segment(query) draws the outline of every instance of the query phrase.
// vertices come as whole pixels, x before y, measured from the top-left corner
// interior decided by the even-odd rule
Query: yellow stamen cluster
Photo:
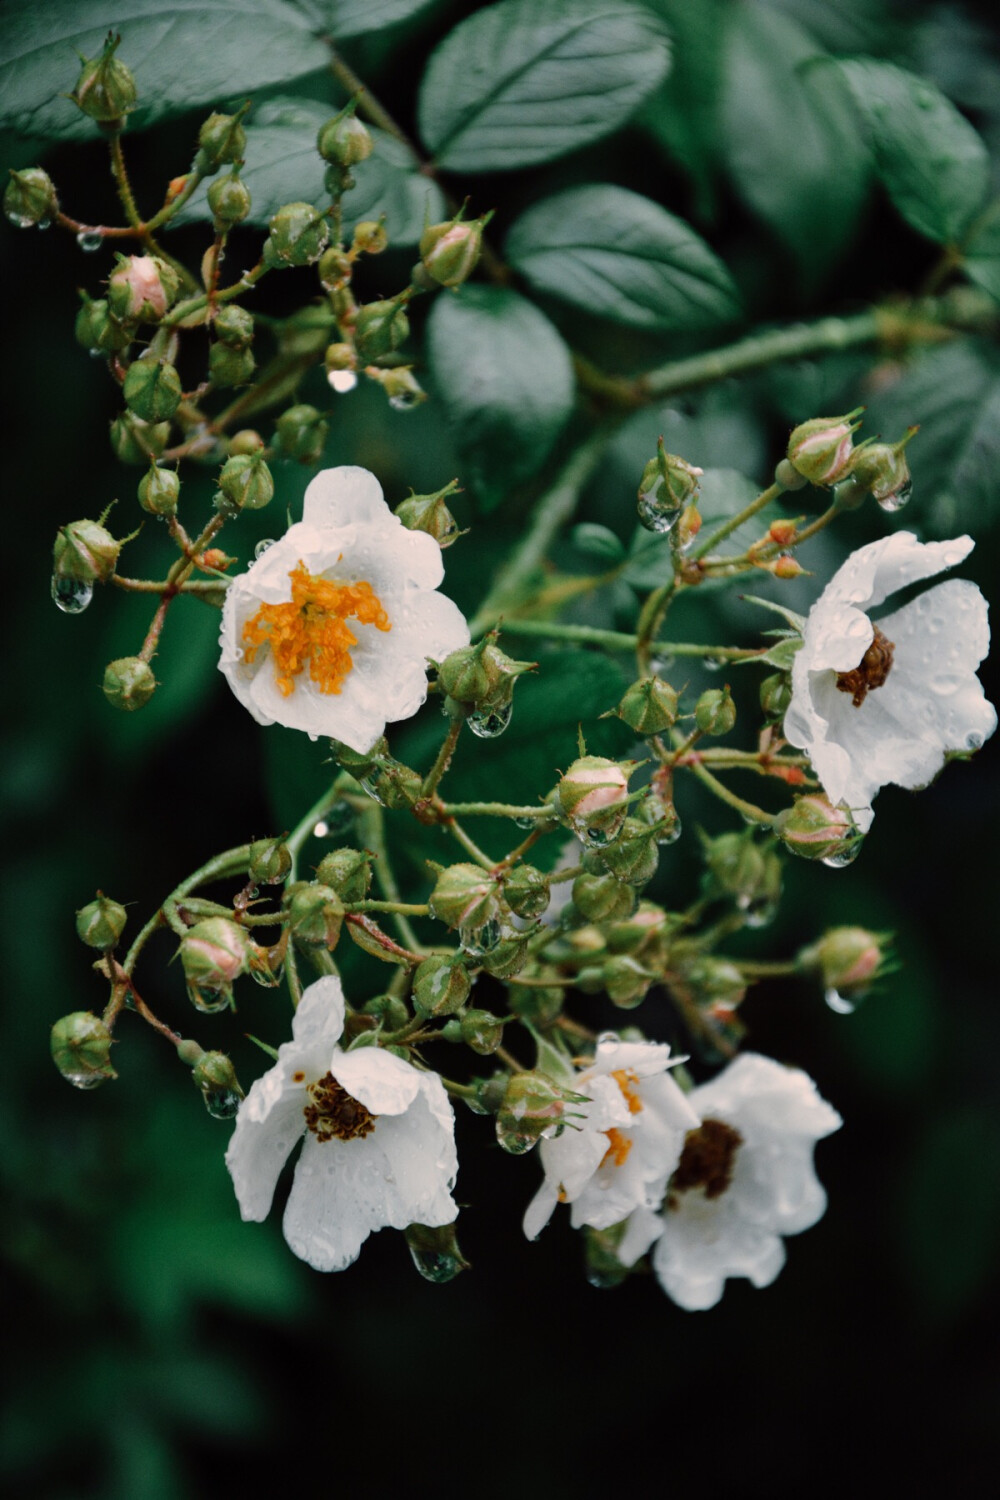
[[[392,628],[385,610],[368,582],[336,583],[308,572],[301,560],[290,574],[293,594],[289,603],[262,605],[244,625],[242,634],[248,663],[252,665],[261,646],[268,645],[273,658],[278,687],[286,698],[295,689],[295,681],[308,662],[310,679],[325,693],[338,694],[354,664],[349,649],[357,644],[357,637],[345,622],[349,618],[386,632]]]

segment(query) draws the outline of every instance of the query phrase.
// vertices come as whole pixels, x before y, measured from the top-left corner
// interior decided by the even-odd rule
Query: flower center
[[[366,1136],[374,1130],[377,1118],[363,1104],[348,1093],[329,1073],[309,1086],[308,1091],[314,1102],[305,1107],[304,1112],[307,1127],[322,1142],[337,1138],[345,1141]]]
[[[308,572],[301,560],[291,573],[292,595],[290,602],[279,604],[262,604],[253,617],[245,622],[242,633],[248,664],[252,664],[261,645],[270,647],[279,689],[286,698],[294,691],[296,678],[309,664],[309,675],[323,693],[338,694],[353,665],[350,648],[357,644],[357,638],[346,623],[348,617],[386,632],[391,628],[388,616],[369,582],[363,580],[350,584],[339,584]]]
[[[611,1075],[617,1083],[628,1105],[629,1111],[634,1114],[641,1112],[643,1107],[639,1093],[639,1081],[638,1076],[634,1070],[626,1069],[613,1070]]]
[[[838,673],[836,681],[837,690],[851,694],[854,707],[860,707],[867,693],[882,686],[886,681],[893,663],[894,645],[875,624],[873,639],[857,667],[850,671]]]
[[[695,1188],[703,1188],[706,1199],[719,1198],[731,1184],[736,1153],[744,1139],[736,1129],[722,1121],[709,1118],[698,1129],[687,1132],[681,1157],[671,1180],[668,1207],[676,1208],[678,1204],[676,1194]]]
[[[601,1161],[600,1166],[612,1164],[618,1167],[623,1166],[632,1148],[633,1140],[620,1129],[613,1127],[605,1132],[609,1142],[609,1147]]]

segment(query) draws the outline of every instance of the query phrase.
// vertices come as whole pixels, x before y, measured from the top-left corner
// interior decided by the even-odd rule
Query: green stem
[[[292,857],[292,864],[289,876],[289,882],[297,879],[297,861],[303,847],[315,826],[337,801],[341,800],[335,784],[327,788],[321,796],[303,816],[291,833],[284,841]]]
[[[411,951],[420,952],[423,946],[417,938],[405,912],[397,910],[402,904],[385,837],[385,822],[384,811],[379,804],[373,802],[360,814],[359,821],[363,845],[375,855],[374,868],[376,880],[384,901],[394,904],[393,921],[403,945]]]
[[[769,503],[783,493],[783,486],[775,482],[761,493],[754,501],[726,521],[688,555],[691,562],[696,562],[705,556],[723,540],[764,508]]]
[[[802,972],[796,961],[775,961],[771,962],[747,960],[735,957],[732,961],[745,977],[753,979],[775,977],[787,977]]]
[[[460,717],[452,720],[434,763],[424,779],[420,793],[421,799],[432,797],[449,766],[464,722]]]
[[[504,620],[503,633],[602,646],[610,650],[635,651],[641,638],[636,634],[630,634],[581,625],[529,620]],[[651,654],[696,657],[711,657],[726,661],[747,660],[761,655],[766,648],[744,648],[671,641],[654,641],[651,646]]]
[[[216,303],[227,302],[234,299],[253,286],[271,269],[261,261],[232,285],[216,292],[213,298],[207,293],[192,297],[176,306],[159,324],[161,328],[175,326],[209,305],[210,300]]]
[[[409,915],[426,916],[430,913],[428,904],[410,903],[404,903],[392,900],[366,900],[348,903],[345,907],[345,911],[349,913],[362,913],[383,912]]]
[[[550,806],[524,806],[495,802],[442,803],[440,811],[449,816],[493,816],[517,819],[537,818],[551,821],[555,816]]]
[[[770,827],[774,826],[776,817],[733,793],[702,764],[693,761],[682,767],[688,770],[709,790],[718,798],[751,822]]]

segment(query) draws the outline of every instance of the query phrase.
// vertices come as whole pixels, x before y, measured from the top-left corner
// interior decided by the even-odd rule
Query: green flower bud
[[[233,435],[228,444],[229,455],[246,456],[258,452],[266,446],[259,432],[253,429],[242,429]]]
[[[486,1010],[470,1008],[462,1015],[460,1024],[462,1040],[474,1051],[480,1055],[492,1055],[500,1045],[503,1039],[503,1021]]]
[[[445,1284],[470,1267],[470,1263],[464,1258],[457,1242],[454,1223],[433,1228],[418,1223],[409,1225],[405,1231],[405,1239],[415,1266],[424,1279],[436,1285]]]
[[[104,1022],[94,1014],[80,1011],[64,1016],[53,1025],[50,1036],[50,1043],[52,1059],[61,1075],[75,1087],[88,1090],[118,1076],[109,1061],[112,1036]]]
[[[470,993],[471,983],[467,970],[461,962],[441,956],[433,956],[420,963],[415,972],[412,993],[413,1004],[419,1013],[426,1016],[440,1016],[453,1014],[461,1009]]]
[[[648,530],[662,534],[672,530],[685,508],[695,499],[703,470],[674,455],[666,453],[662,437],[658,440],[657,455],[646,464],[638,488],[638,514],[641,524]]]
[[[445,502],[446,498],[459,491],[457,480],[453,480],[441,490],[432,494],[418,495],[413,493],[395,508],[394,513],[407,529],[423,531],[434,537],[442,549],[451,545],[460,534],[457,522]]]
[[[388,743],[383,735],[369,751],[361,753],[337,740],[330,739],[330,746],[332,754],[341,767],[359,780],[374,770],[382,759],[388,756]]]
[[[820,860],[838,865],[850,863],[860,848],[862,836],[848,810],[833,806],[823,794],[807,794],[797,798],[794,803],[779,814],[775,824],[775,831],[784,846],[792,853],[804,858]]]
[[[649,736],[658,734],[675,723],[677,717],[678,695],[670,684],[658,677],[648,677],[633,683],[623,696],[615,712],[628,726],[641,736]]]
[[[239,1099],[243,1097],[243,1093],[238,1082],[231,1059],[224,1053],[217,1051],[203,1051],[193,1066],[192,1078],[196,1086],[206,1095],[227,1091],[237,1096],[231,1112],[235,1114]]]
[[[179,406],[182,394],[182,384],[176,368],[165,360],[142,358],[133,362],[126,374],[123,386],[123,395],[130,410],[145,422],[154,423],[170,421]]]
[[[874,933],[859,927],[838,927],[827,931],[819,941],[797,955],[800,968],[818,971],[829,1000],[857,1001],[865,995],[873,982],[885,971],[887,935]]]
[[[703,836],[706,866],[710,877],[710,889],[734,898],[738,906],[745,908],[757,894],[766,876],[765,853],[754,840],[752,830],[747,829],[741,832],[724,834],[713,839]]]
[[[81,581],[105,583],[113,577],[122,545],[99,523],[89,520],[80,520],[69,523],[58,531],[53,548],[53,571],[55,579],[68,578]]]
[[[320,283],[326,291],[333,291],[350,281],[353,268],[352,262],[340,246],[332,244],[321,256],[317,266]]]
[[[588,1102],[587,1096],[571,1091],[539,1071],[524,1071],[510,1076],[497,1117],[496,1128],[498,1141],[502,1148],[514,1155],[524,1154],[535,1146],[540,1139],[557,1136],[565,1127],[568,1104]]]
[[[398,997],[387,994],[372,997],[364,1003],[363,1012],[379,1021],[386,1032],[392,1032],[400,1030],[410,1022],[410,1015],[404,1002]]]
[[[653,878],[659,863],[658,844],[662,830],[661,825],[652,825],[637,817],[627,817],[618,838],[606,848],[594,851],[594,857],[600,860],[602,866],[619,880],[633,886],[643,885]]]
[[[223,164],[240,162],[245,158],[247,142],[245,129],[242,124],[242,117],[249,105],[233,116],[214,112],[203,123],[199,132],[199,150],[195,158],[194,168],[203,175],[211,175],[218,171]]]
[[[779,672],[767,676],[761,683],[759,690],[761,708],[769,720],[776,723],[782,719],[791,701],[791,683],[787,673]]]
[[[263,256],[266,264],[275,268],[286,266],[302,266],[315,262],[326,248],[329,238],[329,221],[316,209],[306,202],[294,202],[285,205],[270,219],[269,236],[264,245]]]
[[[127,913],[123,906],[98,892],[96,899],[86,905],[76,913],[76,932],[81,941],[104,952],[115,947],[127,922]]]
[[[425,392],[413,374],[411,366],[398,366],[389,369],[369,371],[369,377],[376,379],[381,386],[393,410],[408,410],[419,404],[427,398]]]
[[[502,913],[498,882],[489,874],[478,866],[470,863],[460,863],[441,870],[429,899],[430,912],[452,929],[479,928],[493,921],[499,921]]]
[[[332,951],[339,941],[344,913],[343,903],[337,892],[328,886],[316,883],[300,882],[286,890],[289,915],[288,930],[302,946],[319,948],[324,947]]]
[[[387,248],[388,240],[384,220],[367,220],[357,223],[354,232],[352,246],[356,253],[380,254]]]
[[[871,443],[863,445],[854,452],[847,475],[854,483],[872,495],[883,510],[893,512],[904,506],[912,491],[912,482],[904,448],[919,429],[916,425],[907,430],[905,437],[895,444]]]
[[[221,342],[216,342],[209,347],[209,373],[214,385],[221,389],[248,384],[257,364],[250,347],[236,348]]]
[[[278,417],[276,423],[276,442],[283,456],[308,464],[316,463],[322,456],[328,432],[328,424],[313,405],[300,404],[289,408]]]
[[[527,960],[527,950],[531,932],[505,934],[481,956],[482,968],[493,977],[503,979],[510,978],[522,971]]]
[[[366,127],[355,115],[356,104],[352,101],[345,110],[329,120],[320,128],[317,139],[317,150],[324,160],[334,165],[346,168],[356,165],[369,157],[374,149],[374,140]]]
[[[138,657],[127,657],[112,661],[105,669],[102,685],[104,696],[112,706],[123,711],[132,712],[142,708],[150,700],[157,685],[152,669],[147,662]]]
[[[291,854],[286,844],[280,838],[267,838],[251,842],[248,869],[249,879],[255,884],[277,884],[283,882],[291,872],[292,864]]]
[[[662,908],[644,899],[628,919],[609,926],[606,933],[608,946],[611,951],[631,953],[639,958],[647,970],[660,974],[665,970],[669,937],[678,919],[671,919]]]
[[[371,884],[372,875],[371,864],[373,856],[367,851],[344,846],[329,853],[321,860],[316,872],[317,878],[321,883],[334,889],[345,903],[361,902],[367,897]]]
[[[703,692],[696,703],[694,716],[697,727],[703,733],[719,736],[729,733],[736,724],[736,708],[727,684],[721,689],[710,689]]]
[[[443,692],[466,709],[473,710],[509,702],[517,677],[536,668],[537,663],[514,661],[496,645],[497,631],[492,631],[476,644],[453,652],[439,665],[438,680]]]
[[[628,793],[628,771],[616,762],[599,756],[584,755],[573,762],[558,783],[555,800],[558,808],[566,817],[573,829],[584,842],[601,847],[611,842],[620,832],[626,817]]]
[[[589,921],[598,922],[618,920],[629,915],[635,905],[635,895],[630,888],[609,874],[590,874],[584,871],[575,878],[572,888],[573,905]]]
[[[253,340],[255,332],[255,323],[252,313],[233,303],[219,310],[212,326],[218,341],[234,349],[243,349],[248,347]]]
[[[820,486],[832,485],[844,476],[851,461],[852,447],[852,435],[862,424],[853,420],[865,409],[860,407],[841,417],[812,419],[797,426],[790,435],[787,452],[787,460],[794,470],[812,484]]]
[[[179,953],[186,979],[194,986],[217,992],[228,990],[239,976],[246,972],[250,963],[251,942],[246,930],[230,919],[222,917],[210,917],[193,925],[181,939]]]
[[[730,1009],[738,1008],[745,996],[747,983],[739,969],[727,960],[710,955],[701,955],[680,967],[679,984],[689,999],[701,1008],[720,1006]]]
[[[274,482],[270,470],[259,453],[229,456],[221,470],[218,481],[220,491],[230,505],[237,510],[259,510],[269,504],[274,494]]]
[[[118,256],[108,283],[108,305],[112,314],[122,322],[138,321],[157,322],[164,316],[176,298],[180,283],[178,274],[167,261],[152,255]]]
[[[392,352],[401,346],[409,336],[409,322],[403,305],[398,299],[374,301],[359,309],[355,326],[355,341],[359,359],[364,363],[370,363]]]
[[[552,1024],[563,1010],[564,993],[561,987],[521,987],[515,981],[508,990],[508,999],[511,1010],[520,1019],[538,1028],[544,1028]]]
[[[143,509],[154,516],[170,516],[176,513],[179,498],[180,482],[178,473],[174,470],[159,467],[154,463],[140,481],[138,487],[138,498]]]
[[[474,270],[481,254],[484,227],[490,216],[464,223],[460,218],[428,227],[421,236],[419,247],[422,268],[431,282],[441,286],[454,287],[466,281]]]
[[[541,916],[549,905],[550,891],[548,879],[539,869],[521,863],[505,878],[503,888],[504,896],[511,911],[521,918],[529,919]]]
[[[134,330],[123,325],[110,314],[106,300],[94,300],[86,297],[77,317],[74,330],[77,341],[86,349],[112,353],[126,349],[134,336]]]
[[[17,228],[46,227],[58,211],[58,201],[54,184],[46,172],[39,168],[30,168],[19,171],[10,170],[10,180],[4,192],[3,208],[6,218]]]
[[[234,168],[232,172],[212,183],[207,192],[207,201],[213,215],[213,226],[217,234],[226,233],[248,217],[252,206],[251,193],[239,176],[238,169]]]
[[[113,452],[121,462],[145,467],[152,460],[160,457],[167,445],[170,434],[170,422],[149,424],[131,412],[125,412],[111,423],[110,439]]]
[[[777,463],[775,470],[775,482],[786,490],[793,491],[803,488],[807,485],[808,481],[805,476],[799,473],[785,457]]]
[[[357,386],[356,357],[353,347],[345,342],[336,342],[329,345],[325,351],[324,360],[328,382],[333,390],[339,394],[346,394]]]
[[[632,1009],[638,1006],[645,997],[651,984],[656,976],[643,966],[633,955],[618,954],[607,958],[600,968],[601,986],[615,1005],[622,1009]]]
[[[69,96],[86,115],[100,123],[106,124],[118,121],[135,108],[137,97],[136,85],[131,70],[115,56],[121,37],[109,32],[100,58],[85,61],[73,93]]]
[[[363,785],[380,804],[390,810],[409,810],[420,800],[423,780],[422,775],[389,756],[384,754],[361,779]]]

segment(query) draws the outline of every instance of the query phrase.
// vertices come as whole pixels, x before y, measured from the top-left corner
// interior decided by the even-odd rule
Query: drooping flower
[[[593,1062],[576,1074],[567,1068],[565,1082],[591,1102],[574,1106],[573,1120],[557,1138],[542,1141],[539,1148],[546,1177],[524,1215],[524,1232],[534,1239],[549,1220],[557,1201],[571,1204],[571,1225],[604,1229],[626,1218],[635,1208],[659,1206],[669,1178],[679,1160],[686,1132],[697,1126],[699,1119],[667,1070],[672,1065],[669,1045],[650,1042],[626,1042],[612,1032],[600,1036]]]
[[[863,833],[873,821],[872,799],[882,786],[893,783],[914,791],[927,785],[942,768],[947,752],[975,750],[996,730],[997,717],[974,673],[989,648],[987,605],[978,587],[966,580],[946,580],[875,622],[868,616],[895,591],[956,565],[972,550],[970,537],[924,544],[904,530],[858,549],[840,568],[810,612],[792,669],[792,698],[783,720],[788,741],[808,754],[831,803],[848,808]]]
[[[229,587],[222,617],[220,667],[238,698],[260,724],[278,723],[336,739],[362,754],[371,748],[389,721],[411,717],[427,697],[426,659],[440,659],[469,642],[468,628],[456,604],[436,590],[444,575],[440,546],[427,533],[407,530],[386,506],[377,480],[365,469],[347,466],[320,472],[306,490],[303,522],[294,525]]]
[[[268,1215],[280,1170],[300,1138],[303,1143],[284,1217],[284,1235],[293,1252],[319,1271],[341,1270],[354,1261],[369,1233],[385,1227],[404,1229],[413,1222],[435,1227],[453,1222],[458,1212],[450,1191],[457,1173],[453,1110],[439,1078],[376,1046],[345,1052],[337,1044],[344,1026],[345,1006],[340,980],[326,975],[306,988],[293,1020],[293,1039],[281,1045],[275,1066],[254,1083],[240,1107],[226,1159],[244,1220],[261,1221]]]
[[[698,1114],[698,1126],[688,1132],[660,1214],[641,1208],[631,1215],[616,1253],[630,1266],[653,1245],[652,1265],[663,1288],[676,1303],[688,1310],[706,1309],[718,1303],[727,1277],[747,1277],[757,1288],[771,1284],[785,1263],[783,1236],[803,1231],[817,1222],[826,1208],[826,1195],[815,1174],[812,1161],[814,1142],[840,1127],[841,1117],[820,1097],[812,1080],[801,1070],[785,1067],[759,1054],[738,1055],[716,1079],[691,1091],[686,1100]]]

